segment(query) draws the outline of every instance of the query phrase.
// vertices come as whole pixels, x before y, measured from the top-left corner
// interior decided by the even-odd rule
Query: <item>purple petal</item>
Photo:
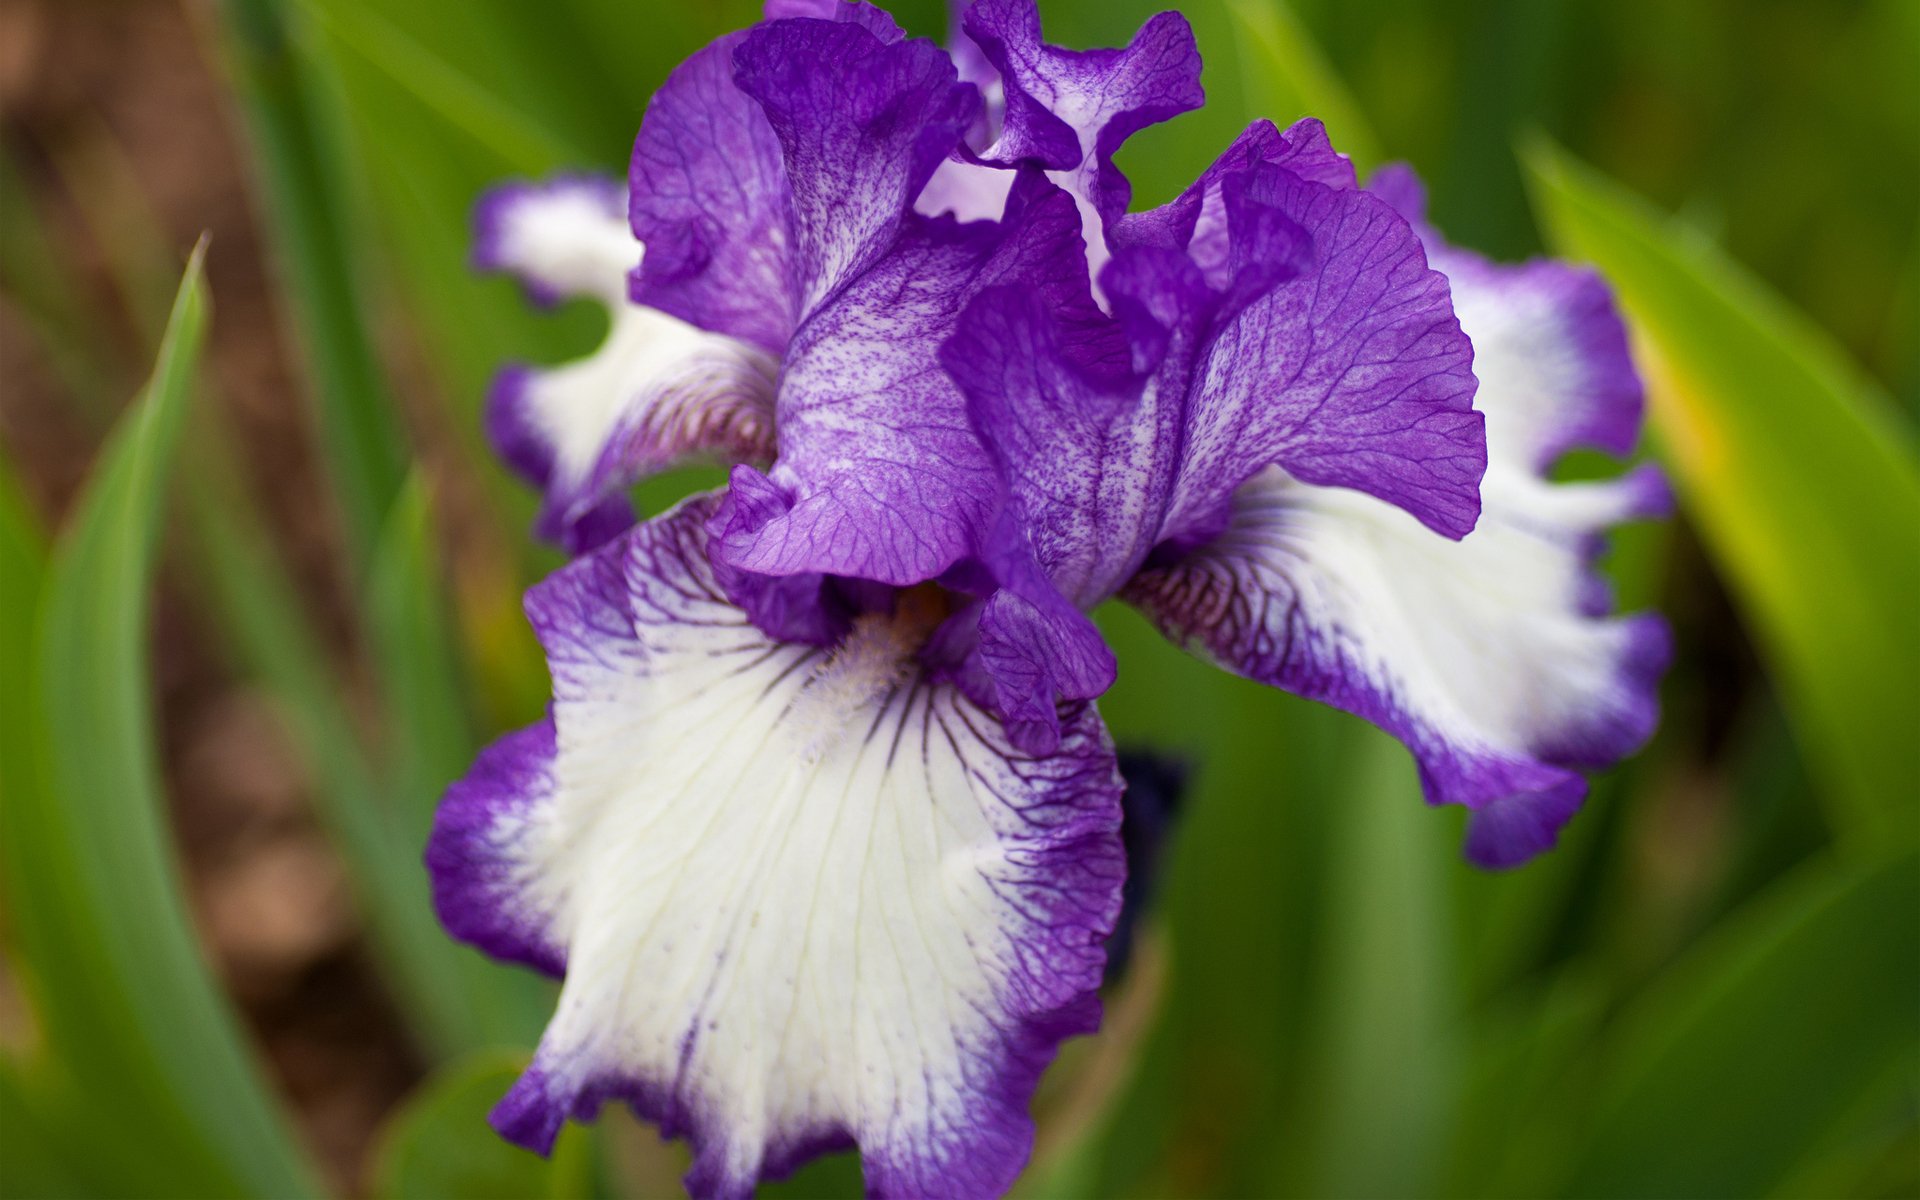
[[[1272,273],[1270,259],[1303,254],[1293,240],[1304,235],[1306,268],[1240,308],[1215,332],[1199,366],[1171,532],[1216,526],[1234,489],[1267,464],[1278,464],[1303,482],[1359,489],[1401,507],[1438,532],[1457,538],[1472,529],[1479,512],[1478,484],[1486,466],[1481,416],[1473,410],[1472,345],[1458,326],[1445,277],[1429,269],[1419,241],[1408,223],[1373,195],[1316,184],[1281,168],[1261,165],[1224,188],[1231,238],[1229,268],[1239,273],[1243,260]]]
[[[1022,161],[1043,164],[1085,207],[1088,245],[1095,264],[1105,260],[1104,228],[1125,213],[1132,193],[1129,182],[1113,163],[1113,155],[1134,132],[1202,106],[1201,61],[1190,26],[1178,13],[1164,12],[1149,20],[1125,49],[1077,52],[1043,44],[1036,0],[979,0],[965,13],[963,29],[1005,81],[1005,117],[1002,135],[984,156],[1007,166]]]
[[[1157,386],[1129,371],[1129,349],[1118,323],[1105,321],[1087,298],[1078,314],[1026,289],[995,288],[971,303],[941,359],[968,400],[970,414],[1005,483],[1015,525],[1031,543],[1034,560],[1065,598],[1085,609],[1108,597],[1141,566],[1161,533],[1180,441],[1181,397],[1178,387]]]
[[[885,253],[935,167],[956,147],[980,106],[976,88],[959,82],[947,56],[930,42],[919,40],[888,43],[858,24],[787,20],[750,31],[733,52],[738,88],[758,102],[783,151],[789,188],[792,268],[801,320]]]
[[[1157,209],[1124,215],[1114,225],[1111,238],[1115,247],[1145,247],[1188,251],[1213,286],[1223,290],[1229,283],[1230,234],[1225,195],[1228,182],[1244,177],[1263,165],[1282,166],[1304,179],[1342,190],[1357,186],[1351,162],[1332,148],[1321,121],[1305,117],[1283,133],[1267,120],[1255,121],[1181,196]]]
[[[495,1125],[516,1142],[545,1152],[566,1119],[590,1119],[605,1100],[619,1099],[694,1145],[688,1188],[697,1195],[739,1196],[823,1150],[858,1145],[869,1191],[883,1195],[971,1196],[1001,1194],[1027,1159],[1033,1135],[1026,1105],[1059,1040],[1095,1027],[1105,942],[1117,911],[1124,860],[1118,836],[1120,784],[1107,736],[1088,705],[1065,713],[1058,753],[1034,757],[1012,748],[997,722],[950,688],[931,684],[914,661],[928,621],[908,603],[895,616],[864,616],[833,650],[771,641],[726,599],[708,563],[705,531],[716,502],[704,496],[651,523],[537,588],[528,606],[554,667],[553,737],[534,746],[533,772],[481,767],[455,793],[512,797],[489,805],[461,802],[473,820],[442,819],[465,853],[434,845],[443,893],[530,898],[539,929],[563,945],[567,973],[558,1008],[529,1070],[494,1112]]]
[[[730,335],[776,355],[783,351],[798,319],[793,283],[787,187],[780,145],[758,104],[734,85],[733,53],[748,34],[739,32],[720,39],[683,62],[652,97],[634,146],[630,169],[629,215],[633,234],[648,248],[644,264],[632,281],[632,299],[712,332]]]
[[[938,352],[967,300],[987,286],[1020,283],[1050,297],[1085,286],[1077,217],[1070,198],[1031,175],[1010,202],[1008,220],[1000,226],[915,218],[892,248],[801,328],[788,354],[778,405],[780,457],[767,478],[783,497],[779,506],[758,505],[751,519],[732,520],[715,544],[721,557],[738,569],[776,575],[821,573],[906,585],[935,578],[958,560],[979,550],[999,503],[1000,477],[969,421],[963,397],[938,362]]]
[[[1430,263],[1449,277],[1462,324],[1473,333],[1482,392],[1492,389],[1516,398],[1512,404],[1488,410],[1489,440],[1495,436],[1494,421],[1502,422],[1501,441],[1522,446],[1530,464],[1543,471],[1569,450],[1586,447],[1624,457],[1636,447],[1644,409],[1643,386],[1631,358],[1626,330],[1606,283],[1594,270],[1544,258],[1517,265],[1493,263],[1480,256],[1448,245],[1424,220],[1424,195],[1416,175],[1404,166],[1391,165],[1378,172],[1368,185],[1413,223],[1425,243]]]
[[[502,738],[483,750],[468,775],[450,787],[437,810],[426,857],[437,914],[449,933],[497,958],[527,965],[557,977],[565,971],[565,948],[553,924],[553,905],[513,870],[512,861],[527,830],[549,827],[553,816],[555,735],[551,718]]]
[[[1168,633],[1239,673],[1359,713],[1401,738],[1414,751],[1429,800],[1471,807],[1466,853],[1481,866],[1510,867],[1550,847],[1586,793],[1580,770],[1609,766],[1642,745],[1657,720],[1657,686],[1670,654],[1666,626],[1654,615],[1617,617],[1590,567],[1607,527],[1663,512],[1670,499],[1658,473],[1646,467],[1610,481],[1555,485],[1543,476],[1560,449],[1578,442],[1625,450],[1638,426],[1641,397],[1615,316],[1594,276],[1554,263],[1499,268],[1452,249],[1424,230],[1437,262],[1449,264],[1460,321],[1474,341],[1489,453],[1480,525],[1460,542],[1447,541],[1381,501],[1349,490],[1319,487],[1272,468],[1237,490],[1226,531],[1183,560],[1144,571],[1126,592]],[[1387,176],[1386,190],[1402,211],[1418,216],[1408,177]]]

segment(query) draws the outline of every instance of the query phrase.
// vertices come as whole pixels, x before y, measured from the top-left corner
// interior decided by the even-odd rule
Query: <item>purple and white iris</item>
[[[582,363],[502,373],[488,417],[500,452],[546,494],[539,531],[581,555],[527,598],[554,677],[549,718],[493,745],[445,798],[428,853],[439,911],[453,935],[565,979],[533,1065],[494,1113],[504,1135],[544,1152],[563,1124],[617,1098],[694,1146],[691,1191],[732,1197],[826,1149],[857,1146],[873,1194],[979,1196],[1004,1192],[1030,1153],[1030,1093],[1061,1039],[1097,1027],[1099,983],[1125,872],[1116,756],[1094,705],[1117,668],[1088,611],[1116,596],[1228,670],[1365,715],[1410,746],[1430,800],[1469,808],[1468,857],[1506,867],[1548,848],[1585,793],[1581,770],[1616,762],[1649,735],[1667,640],[1656,617],[1616,618],[1589,564],[1605,528],[1664,505],[1658,476],[1558,485],[1544,473],[1570,447],[1629,452],[1639,427],[1640,388],[1604,284],[1557,262],[1501,267],[1444,244],[1424,223],[1417,183],[1396,170],[1363,189],[1316,122],[1253,125],[1178,199],[1138,213],[1112,155],[1134,131],[1200,105],[1199,58],[1185,21],[1163,13],[1122,50],[1073,53],[1042,44],[1033,0],[978,0],[944,52],[863,3],[774,0],[764,23],[711,44],[675,71],[647,109],[626,188],[581,178],[496,191],[481,206],[478,263],[518,275],[538,298],[593,296],[614,312],[606,345]],[[735,463],[728,486],[634,526],[624,491],[637,478],[693,454]]]

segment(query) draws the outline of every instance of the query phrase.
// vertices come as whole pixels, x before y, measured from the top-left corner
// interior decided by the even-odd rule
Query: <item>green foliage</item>
[[[184,1196],[312,1194],[315,1187],[195,941],[166,834],[148,691],[145,613],[167,469],[180,431],[207,319],[198,251],[186,273],[147,393],[123,420],[50,564],[39,602],[26,688],[38,700],[28,718],[34,745],[7,770],[4,824],[10,931],[30,969],[29,984],[46,1042],[31,1081],[9,1082],[9,1103],[33,1109],[36,1123],[83,1122],[93,1133],[118,1126],[143,1153],[68,1164],[90,1186],[110,1193]],[[9,604],[9,624],[34,608]],[[9,558],[19,562],[18,537],[9,537]]]
[[[1865,847],[1920,833],[1920,742],[1912,727],[1920,706],[1920,621],[1914,620],[1914,597],[1920,594],[1920,471],[1911,430],[1899,428],[1890,403],[1789,309],[1684,227],[1676,227],[1544,142],[1533,144],[1527,159],[1544,220],[1562,254],[1599,265],[1616,287],[1636,324],[1652,378],[1653,426],[1688,509],[1762,641],[1808,752],[1825,776],[1840,836]]]
[[[1862,868],[1818,861],[1756,901],[1645,991],[1620,1020],[1606,1047],[1604,1073],[1568,1191],[1577,1195],[1755,1195],[1776,1187],[1840,1125],[1880,1116],[1871,1100],[1895,1098],[1920,1066],[1920,1035],[1913,1004],[1920,991],[1920,921],[1888,921],[1888,915],[1920,913],[1920,858],[1910,853]]]
[[[297,41],[297,31],[279,0],[226,0],[228,51],[237,90],[246,113],[280,266],[290,280],[289,297],[300,322],[318,429],[352,546],[363,565],[405,476],[407,455],[399,411],[387,386],[366,326],[366,296],[358,277],[361,239],[356,232],[354,197],[341,158],[338,128]]]
[[[519,1052],[485,1051],[449,1063],[422,1085],[389,1119],[375,1155],[372,1193],[386,1200],[560,1200],[589,1193],[593,1168],[589,1143],[580,1130],[564,1131],[551,1158],[543,1158],[497,1138],[475,1136],[490,1109],[525,1068],[527,1057]]]
[[[1428,169],[1437,219],[1463,242],[1515,255],[1535,246],[1510,135],[1536,123],[1667,205],[1681,203],[1813,315],[1795,311],[1720,251],[1543,142],[1524,162],[1543,229],[1557,252],[1598,263],[1624,295],[1653,376],[1655,439],[1685,501],[1679,529],[1636,533],[1611,566],[1629,600],[1679,607],[1724,587],[1764,653],[1766,685],[1705,716],[1722,662],[1683,640],[1660,740],[1606,780],[1556,853],[1522,871],[1489,877],[1458,862],[1459,814],[1423,812],[1406,752],[1351,719],[1248,684],[1178,654],[1129,611],[1101,613],[1124,673],[1102,705],[1119,742],[1183,754],[1197,769],[1150,921],[1155,984],[1123,983],[1099,1040],[1070,1047],[1039,1099],[1040,1153],[1021,1193],[1034,1196],[1303,1195],[1396,1196],[1902,1195],[1919,1188],[1920,867],[1913,856],[1920,700],[1920,487],[1910,429],[1818,327],[1833,329],[1893,387],[1918,396],[1920,264],[1911,235],[1916,117],[1910,4],[1795,16],[1787,5],[1530,5],[1521,0],[1201,0],[1185,5],[1207,59],[1208,109],[1140,136],[1121,157],[1145,204],[1169,197],[1252,119],[1319,115],[1363,168],[1402,154]],[[367,1181],[373,1195],[427,1198],[646,1194],[673,1159],[569,1129],[551,1163],[506,1146],[483,1127],[552,1003],[546,984],[452,944],[434,922],[419,856],[435,799],[491,732],[537,713],[547,681],[517,608],[519,589],[555,560],[526,546],[529,498],[480,447],[477,415],[487,376],[502,358],[563,359],[591,344],[601,320],[583,305],[537,316],[507,281],[476,279],[466,268],[469,211],[484,186],[559,169],[619,171],[651,91],[690,50],[755,13],[756,3],[530,5],[514,0],[222,0],[223,37],[350,552],[351,614],[371,688],[354,693],[244,487],[243,447],[206,412],[178,448],[205,301],[190,270],[148,395],[122,422],[57,550],[5,469],[0,482],[0,838],[8,964],[34,1019],[0,1057],[0,1194],[304,1196],[316,1186],[191,935],[163,820],[142,629],[167,463],[177,449],[189,462],[182,580],[232,664],[273,696],[310,774],[319,814],[349,865],[383,979],[439,1067],[389,1119]],[[26,202],[10,144],[0,179],[0,279],[65,387],[91,412],[118,398],[117,365],[79,275]],[[382,353],[413,333],[424,355],[416,428],[453,428],[460,453],[414,465]],[[1163,3],[1153,0],[1045,0],[1048,29],[1072,45],[1114,44]],[[1855,81],[1797,119],[1799,40],[1748,66],[1753,28],[1800,29]],[[433,478],[477,510],[488,570],[452,581]],[[809,1167],[768,1195],[857,1195],[859,1169],[845,1156]],[[107,247],[136,327],[161,244]],[[694,469],[640,490],[648,512],[717,477]],[[1764,139],[1711,137],[1754,105],[1772,105]],[[942,26],[931,0],[896,6],[915,33]],[[1697,534],[1716,577],[1687,557]]]

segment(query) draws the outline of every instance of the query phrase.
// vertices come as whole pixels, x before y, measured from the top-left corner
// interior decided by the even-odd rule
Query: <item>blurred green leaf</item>
[[[1914,620],[1914,597],[1920,594],[1920,476],[1910,431],[1897,427],[1890,401],[1868,385],[1825,338],[1707,243],[1542,140],[1525,151],[1537,211],[1559,253],[1599,265],[1619,291],[1646,352],[1654,429],[1687,508],[1743,608],[1782,685],[1787,708],[1836,806],[1837,832],[1854,848],[1915,836],[1920,744],[1911,724],[1920,707],[1920,621]]]
[[[478,748],[464,681],[448,632],[449,612],[435,548],[438,544],[425,477],[416,473],[401,492],[377,548],[365,607],[385,702],[386,792],[392,798],[383,833],[396,871],[394,903],[412,905],[418,924],[432,926],[425,874],[420,865],[440,795],[468,769]],[[434,953],[436,1013],[459,1001],[458,1026],[440,1030],[440,1045],[532,1045],[551,1009],[550,987],[527,970],[487,961],[472,951],[455,945],[433,930],[446,947]],[[456,970],[447,970],[449,953],[458,958]]]
[[[1326,124],[1334,146],[1351,157],[1363,173],[1383,162],[1383,151],[1360,106],[1285,0],[1218,0],[1229,19],[1232,36],[1228,41],[1240,70],[1243,103],[1249,119],[1265,115],[1284,128],[1294,117],[1316,115]],[[1225,49],[1208,46],[1216,54]]]
[[[188,266],[150,384],[106,449],[45,579],[37,641],[33,738],[42,768],[25,789],[7,791],[8,901],[53,1063],[89,1109],[138,1126],[137,1135],[102,1152],[122,1158],[117,1187],[151,1194],[300,1196],[315,1193],[313,1177],[269,1094],[232,1012],[201,957],[171,853],[153,737],[144,619],[167,468],[180,431],[208,308],[200,278],[203,247]]]
[[[586,162],[589,156],[563,136],[527,118],[453,66],[427,45],[407,36],[376,9],[350,2],[306,5],[333,39],[421,100],[448,124],[498,156],[505,167],[518,172],[537,173]]]
[[[282,0],[223,0],[229,62],[247,121],[275,251],[300,330],[320,439],[358,569],[364,570],[384,518],[403,483],[408,454],[397,404],[388,387],[366,324],[368,308],[358,271],[365,240],[354,227],[355,207],[334,114],[326,104]]]
[[[83,1166],[87,1159],[70,1135],[49,1122],[44,1103],[31,1093],[31,1086],[14,1058],[0,1053],[0,1196],[49,1200],[96,1195],[101,1183],[85,1176]]]
[[[437,538],[426,480],[417,470],[409,479],[386,522],[373,563],[366,604],[375,659],[385,693],[386,740],[398,802],[394,816],[397,835],[409,846],[424,847],[439,794],[466,770],[478,748],[466,690],[448,633],[450,623],[444,584],[438,572]]]
[[[592,1166],[590,1135],[585,1128],[571,1125],[563,1130],[551,1158],[543,1158],[499,1138],[487,1124],[487,1114],[527,1066],[525,1053],[481,1051],[448,1065],[423,1084],[389,1119],[374,1154],[372,1194],[387,1200],[553,1200],[590,1194]]]
[[[1920,1026],[1914,1021],[1920,974],[1920,858],[1910,852],[1865,868],[1817,861],[1782,882],[1663,975],[1629,1010],[1603,1058],[1608,1067],[1569,1190],[1583,1196],[1665,1195],[1752,1196],[1778,1183],[1872,1092],[1884,1093],[1890,1078],[1909,1087],[1920,1064]]]
[[[1349,1197],[1399,1197],[1431,1194],[1452,1114],[1459,1055],[1454,1036],[1457,981],[1451,978],[1451,916],[1446,875],[1457,861],[1457,824],[1425,811],[1411,758],[1403,746],[1376,732],[1355,755],[1347,777],[1327,801],[1335,807],[1329,851],[1342,866],[1324,892],[1321,938],[1326,953],[1314,974],[1317,997],[1309,1088],[1314,1097],[1310,1194]]]
[[[1169,941],[1168,994],[1098,1149],[1089,1175],[1080,1175],[1087,1197],[1268,1194],[1283,1137],[1298,1145],[1318,1096],[1302,1096],[1297,1086],[1310,1055],[1322,887],[1342,866],[1328,854],[1326,826],[1345,788],[1365,726],[1348,716],[1234,677],[1175,648],[1131,608],[1109,605],[1098,616],[1122,666],[1118,682],[1099,704],[1118,744],[1184,758],[1195,771],[1167,852],[1158,902]]]
[[[1447,1151],[1446,1175],[1436,1194],[1466,1198],[1535,1197],[1547,1194],[1584,1112],[1577,1105],[1570,1113],[1565,1096],[1584,1097],[1592,1068],[1590,1051],[1605,1010],[1604,976],[1576,966],[1525,992],[1507,996],[1476,1015],[1467,1037],[1457,1123]]]
[[[39,522],[17,485],[10,460],[0,451],[0,663],[12,664],[11,670],[22,670],[31,660],[37,598],[46,566],[47,544]],[[28,688],[20,686],[0,686],[0,797],[26,781],[15,777],[31,759],[33,745],[27,738],[31,700]]]

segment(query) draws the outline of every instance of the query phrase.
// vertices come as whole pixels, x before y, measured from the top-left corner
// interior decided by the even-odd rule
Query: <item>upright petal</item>
[[[783,351],[798,319],[793,275],[788,192],[780,145],[758,104],[735,85],[733,54],[747,33],[723,36],[679,65],[651,98],[634,146],[629,173],[629,217],[633,234],[649,248],[645,261],[631,279],[632,299],[712,332],[731,335],[776,356]]]
[[[1359,489],[1403,508],[1439,533],[1458,538],[1474,527],[1486,454],[1481,416],[1473,410],[1472,344],[1458,326],[1445,277],[1428,268],[1420,241],[1408,223],[1377,197],[1312,182],[1280,167],[1262,166],[1225,190],[1235,258],[1258,260],[1276,251],[1241,251],[1242,241],[1278,237],[1299,255],[1294,239],[1305,236],[1304,267],[1242,307],[1215,331],[1198,369],[1190,415],[1188,451],[1171,520],[1175,529],[1205,528],[1222,518],[1231,492],[1262,467],[1275,463],[1305,482]]]
[[[559,1007],[530,1068],[493,1115],[509,1138],[544,1152],[566,1119],[590,1117],[606,1099],[621,1099],[695,1147],[689,1186],[698,1195],[740,1196],[824,1149],[857,1144],[873,1195],[973,1196],[1003,1192],[1026,1159],[1033,1131],[1025,1110],[1037,1077],[1062,1038],[1094,1027],[1105,940],[1120,903],[1119,782],[1108,739],[1090,707],[1069,714],[1058,754],[1035,758],[1010,747],[996,720],[923,675],[913,654],[930,621],[907,597],[893,616],[869,614],[833,649],[773,642],[725,598],[708,564],[704,531],[715,501],[701,497],[543,583],[528,603],[555,672],[552,729],[519,736],[448,795],[430,852],[451,928],[483,945],[551,947],[566,967]],[[508,912],[492,923],[459,915],[496,897]]]
[[[1429,801],[1471,807],[1467,853],[1482,866],[1511,866],[1549,847],[1586,792],[1580,769],[1607,766],[1637,748],[1651,732],[1657,713],[1655,690],[1669,654],[1665,625],[1655,616],[1608,617],[1609,601],[1589,568],[1604,531],[1614,523],[1664,512],[1668,495],[1657,474],[1643,468],[1610,482],[1554,484],[1542,476],[1557,451],[1578,440],[1624,449],[1639,424],[1639,394],[1623,335],[1596,280],[1552,263],[1500,269],[1434,241],[1435,260],[1448,263],[1462,323],[1474,340],[1489,458],[1480,524],[1460,542],[1440,537],[1397,508],[1353,490],[1316,486],[1273,467],[1236,491],[1227,530],[1185,559],[1142,572],[1125,593],[1171,635],[1239,673],[1361,714],[1404,740],[1416,756]]]
[[[956,147],[980,108],[977,89],[959,81],[950,59],[930,42],[919,40],[888,42],[860,24],[799,20],[773,23],[748,32],[734,52],[738,88],[759,103],[782,151],[789,186],[792,276],[801,320],[885,253],[935,167]]]
[[[791,346],[778,401],[780,457],[767,479],[786,497],[785,507],[762,507],[753,521],[731,521],[716,550],[733,567],[766,574],[824,573],[905,585],[930,580],[980,548],[999,501],[1000,477],[969,421],[962,395],[939,364],[938,353],[966,302],[984,288],[1018,282],[1050,297],[1084,285],[1077,217],[1070,198],[1031,174],[1010,201],[1007,219],[1001,226],[915,217],[886,253],[807,321]]]
[[[1587,448],[1623,456],[1633,451],[1644,411],[1643,387],[1629,354],[1627,335],[1608,286],[1595,270],[1549,259],[1502,265],[1447,244],[1425,221],[1423,188],[1411,170],[1396,164],[1380,169],[1368,188],[1390,202],[1420,233],[1433,266],[1450,277],[1461,324],[1473,333],[1482,392],[1512,399],[1485,408],[1490,446],[1497,443],[1512,467],[1544,471],[1569,450]]]
[[[491,442],[511,466],[544,493],[537,532],[573,551],[589,548],[632,523],[623,488],[645,475],[695,455],[760,461],[771,457],[775,364],[767,355],[732,338],[706,333],[670,316],[631,304],[625,297],[625,276],[643,254],[623,220],[619,186],[593,177],[564,177],[545,184],[509,184],[485,195],[476,210],[475,266],[513,273],[543,304],[577,296],[598,300],[610,309],[608,337],[590,357],[548,370],[512,364],[497,376],[485,417]]]
[[[1037,0],[976,0],[963,17],[963,29],[1001,76],[1005,87],[1005,118],[1001,136],[984,157],[1007,166],[1026,161],[1043,165],[1081,203],[1091,263],[1097,268],[1106,258],[1105,228],[1127,210],[1131,186],[1114,164],[1113,156],[1132,133],[1196,108],[1205,101],[1200,82],[1201,61],[1190,26],[1177,12],[1164,12],[1149,20],[1125,49],[1075,52],[1042,43]]]

